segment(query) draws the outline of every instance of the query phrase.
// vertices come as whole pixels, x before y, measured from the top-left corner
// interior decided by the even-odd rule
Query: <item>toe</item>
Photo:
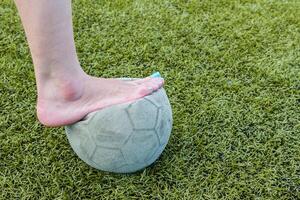
[[[161,78],[150,78],[150,80],[149,78],[146,82],[142,83],[148,86],[153,87],[154,90],[156,90],[160,88],[164,84],[164,80]]]
[[[160,78],[153,78],[153,80],[151,80],[152,87],[153,87],[155,91],[162,87],[164,83],[164,79]]]
[[[164,83],[164,80],[161,78],[146,78],[147,80],[144,79],[144,82],[140,84],[140,93],[144,95],[146,95],[150,94],[155,91],[162,87]]]
[[[139,95],[144,96],[151,94],[153,92],[153,88],[149,86],[145,85],[141,85],[140,84],[139,89],[138,91]]]
[[[147,78],[138,79],[131,82],[137,84],[139,85],[144,83],[152,79],[151,77],[145,77]]]
[[[158,85],[156,84],[160,85],[161,88],[162,84],[163,86],[164,80],[163,78],[154,77],[156,78],[150,77],[145,77],[147,78],[139,79],[132,81],[132,83],[140,85],[143,84],[149,84],[151,81],[151,84]]]

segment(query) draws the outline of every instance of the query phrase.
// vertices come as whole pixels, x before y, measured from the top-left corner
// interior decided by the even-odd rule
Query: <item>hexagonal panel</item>
[[[132,130],[127,130],[131,132],[127,132],[118,133],[114,132],[102,132],[93,136],[94,139],[95,137],[95,141],[98,146],[106,147],[111,148],[121,148],[129,136],[131,134]],[[124,131],[126,131],[125,129]]]
[[[122,106],[116,105],[118,106],[113,106],[96,112],[92,119],[89,120],[88,127],[92,137],[97,145],[105,147],[112,147],[116,148],[121,146],[131,133],[133,129],[130,120],[123,104]]]
[[[120,149],[114,148],[101,147],[97,146],[96,150],[93,155],[91,160],[97,165],[99,169],[110,171],[116,168],[120,168],[121,166],[126,165],[126,162],[122,153]]]
[[[94,152],[96,148],[96,145],[93,140],[88,137],[86,138],[82,141],[80,145],[80,149],[86,154],[89,159],[90,159]]]
[[[67,134],[68,139],[71,141],[72,141],[72,145],[76,146],[77,147],[79,146],[82,141],[85,137],[84,138],[84,133],[82,131],[82,126],[76,126],[76,124],[74,125],[65,126],[65,130]]]
[[[90,158],[96,147],[96,145],[90,137],[90,135],[87,127],[85,126],[87,125],[79,124],[73,124],[75,125],[67,126],[65,128],[68,139],[73,149],[78,155],[81,159],[86,160],[85,157],[88,158]]]
[[[142,99],[130,105],[127,109],[128,113],[132,123],[133,123],[135,129],[149,129],[154,128],[156,123],[157,117],[157,112],[158,108],[152,103],[146,99]]]
[[[137,172],[137,171],[142,169],[146,167],[147,165],[147,163],[133,163],[129,165],[120,166],[122,167],[114,169],[114,172],[121,173],[128,173]]]
[[[93,117],[94,118],[89,121],[89,129],[90,133],[99,132],[97,131],[116,132],[121,132],[125,129],[132,129],[128,116],[126,112],[126,107],[128,106],[120,105],[116,105],[114,106],[108,107],[108,108],[97,111]]]
[[[157,150],[146,162],[147,165],[150,165],[158,159],[165,148],[167,144],[163,144],[165,145],[160,145],[157,149]]]
[[[127,164],[131,164],[138,163],[144,164],[146,160],[147,160],[158,150],[156,150],[159,146],[159,142],[154,130],[144,131],[137,130],[132,133],[132,134],[127,143],[121,149],[125,158],[127,162]]]
[[[165,95],[164,97],[165,92],[164,94],[164,89],[162,88],[157,91],[153,92],[150,96],[147,96],[144,98],[150,101],[159,108],[162,106],[163,102],[166,97]]]

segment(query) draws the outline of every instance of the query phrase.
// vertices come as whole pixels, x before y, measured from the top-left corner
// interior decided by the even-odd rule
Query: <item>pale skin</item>
[[[150,94],[154,91],[159,89],[164,83],[163,79],[159,78],[146,78],[133,81],[124,81],[116,79],[109,79],[93,77],[88,75],[82,70],[77,56],[73,34],[71,0],[15,0],[25,31],[33,62],[36,79],[38,96],[37,101],[37,117],[42,124],[53,127],[67,125],[77,122],[89,113],[106,107],[122,103],[131,102]]]

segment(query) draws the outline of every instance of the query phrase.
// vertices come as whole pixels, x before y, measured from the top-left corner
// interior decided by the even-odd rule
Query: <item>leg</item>
[[[92,77],[84,73],[77,58],[73,35],[71,4],[71,0],[15,0],[19,12],[29,45],[33,61],[36,78],[38,95],[37,104],[37,116],[41,123],[48,126],[58,126],[70,124],[79,120],[92,111],[116,104],[132,101],[147,95],[161,87],[163,84],[163,80],[159,78],[146,78],[139,81],[125,82],[115,79],[108,79]]]

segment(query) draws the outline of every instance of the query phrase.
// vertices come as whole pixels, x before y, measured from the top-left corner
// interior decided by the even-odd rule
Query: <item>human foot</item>
[[[41,90],[44,92],[39,92],[37,106],[37,115],[40,122],[45,125],[53,127],[71,124],[77,122],[89,113],[112,105],[133,101],[150,94],[154,91],[159,89],[163,84],[164,82],[162,78],[147,78],[131,81],[125,81],[118,79],[108,79],[92,77],[87,75],[85,75],[76,80],[61,81],[65,79],[48,81]]]

